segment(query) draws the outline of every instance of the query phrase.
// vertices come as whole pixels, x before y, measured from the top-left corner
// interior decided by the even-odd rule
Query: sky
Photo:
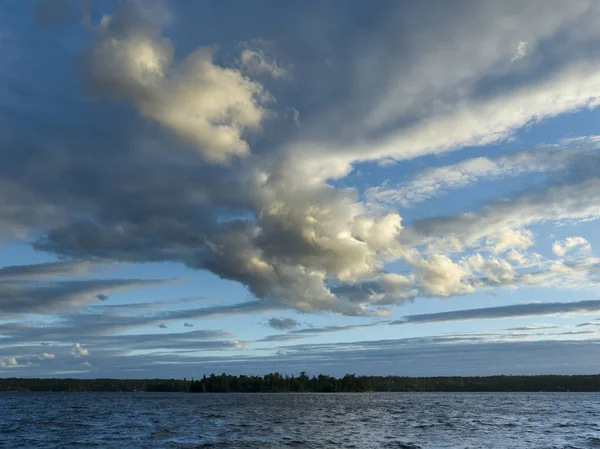
[[[600,232],[600,4],[594,0],[468,1],[296,1],[258,0],[251,2],[8,0],[0,4],[0,377],[187,378],[213,373],[249,374],[280,373],[400,375],[584,374],[600,372]]]

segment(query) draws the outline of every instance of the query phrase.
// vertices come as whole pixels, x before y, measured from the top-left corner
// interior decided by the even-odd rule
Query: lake
[[[370,448],[600,448],[600,393],[382,393],[360,394],[248,394],[122,393],[0,393],[0,448],[87,448],[91,447],[136,448]]]

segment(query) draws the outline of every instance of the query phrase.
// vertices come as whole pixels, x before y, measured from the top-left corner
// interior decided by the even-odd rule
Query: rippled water
[[[138,448],[273,448],[277,447],[320,448],[585,448],[600,447],[600,394],[553,393],[466,393],[289,394],[58,393],[0,393],[0,447],[82,448],[87,447]]]

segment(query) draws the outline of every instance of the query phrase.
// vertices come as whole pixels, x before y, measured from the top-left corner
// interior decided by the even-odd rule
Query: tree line
[[[352,373],[339,378],[326,375],[310,376],[303,372],[296,376],[290,376],[273,373],[262,376],[236,376],[225,374],[205,376],[199,379],[91,379],[13,378],[0,378],[0,391],[77,392],[92,392],[96,391],[117,392],[169,392],[216,393],[241,392],[245,393],[266,392],[321,392],[325,393],[346,392],[445,392],[574,391],[600,391],[600,375],[572,375],[506,376],[474,377],[412,377],[390,376],[357,376]]]

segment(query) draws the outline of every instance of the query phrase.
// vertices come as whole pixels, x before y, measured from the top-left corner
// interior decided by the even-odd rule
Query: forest
[[[600,375],[546,375],[524,376],[453,377],[360,376],[349,374],[339,378],[326,375],[310,376],[303,371],[298,376],[273,373],[262,376],[235,376],[226,374],[203,376],[198,379],[115,379],[35,378],[0,378],[0,391],[45,392],[174,392],[197,393],[259,393],[315,392],[322,393],[365,392],[553,392],[569,391],[576,392],[600,391]]]

